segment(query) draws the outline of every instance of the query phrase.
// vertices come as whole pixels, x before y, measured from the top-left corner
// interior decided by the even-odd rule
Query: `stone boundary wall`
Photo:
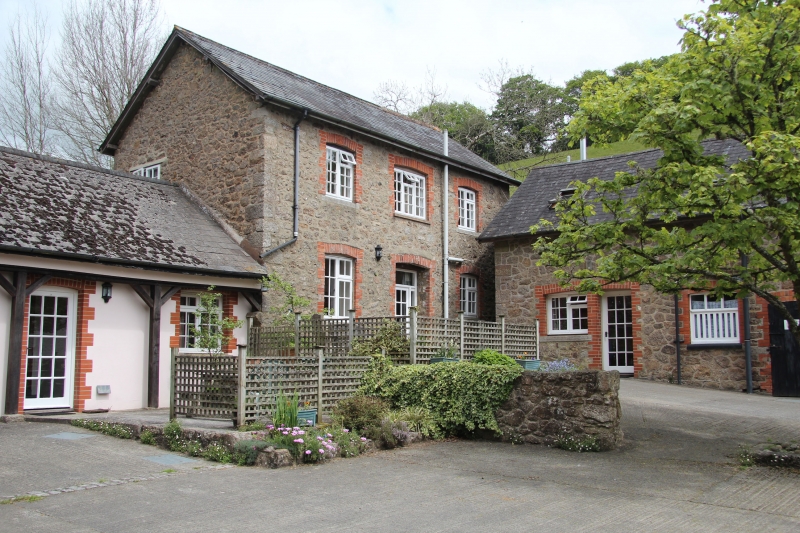
[[[583,371],[556,373],[525,371],[517,380],[508,399],[495,414],[504,441],[521,441],[526,443],[553,445],[559,436],[567,434],[580,438],[585,435],[596,437],[602,450],[611,450],[621,443],[623,434],[620,428],[621,410],[619,396],[620,374],[616,371]]]

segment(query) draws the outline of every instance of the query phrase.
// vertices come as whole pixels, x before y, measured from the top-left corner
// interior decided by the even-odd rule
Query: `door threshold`
[[[76,411],[72,408],[45,408],[43,409],[27,409],[22,412],[26,415],[41,416],[53,416],[57,415],[72,414]]]

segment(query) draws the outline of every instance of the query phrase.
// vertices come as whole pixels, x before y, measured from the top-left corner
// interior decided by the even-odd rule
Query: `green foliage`
[[[556,440],[554,444],[555,447],[568,451],[579,452],[597,452],[601,451],[600,444],[594,436],[586,435],[579,437],[567,434],[561,434]]]
[[[518,366],[515,360],[510,357],[492,349],[483,349],[475,353],[472,362],[477,364],[492,365],[499,365]]]
[[[112,423],[89,419],[76,419],[71,421],[71,425],[91,430],[100,432],[107,435],[125,439],[133,439],[133,432],[129,427],[123,424]]]
[[[287,398],[282,391],[278,393],[276,400],[276,406],[272,421],[274,425],[280,426],[293,427],[298,425],[299,396],[296,390],[291,398]]]
[[[294,322],[294,315],[310,305],[310,299],[298,295],[296,290],[292,284],[282,279],[278,274],[274,272],[268,276],[262,277],[262,286],[270,291],[270,301],[274,300],[276,304],[269,308],[269,313],[277,317],[275,321],[275,326],[284,325],[291,326]]]
[[[393,421],[388,417],[384,417],[374,421],[362,430],[363,435],[374,443],[377,448],[382,449],[393,449],[398,446],[399,442],[394,429],[403,429],[400,426],[401,421]]]
[[[370,379],[363,380],[360,390],[362,394],[382,397],[396,408],[419,406],[429,410],[444,434],[451,434],[478,429],[499,430],[494,414],[501,404],[508,398],[515,380],[523,371],[521,366],[489,365],[478,365],[467,362],[431,365],[384,366],[376,356],[366,374]],[[378,375],[377,368],[384,369],[383,375]]]
[[[404,329],[400,322],[384,318],[381,325],[375,335],[370,338],[354,341],[350,355],[358,357],[366,357],[385,352],[387,355],[394,352],[401,352],[408,349],[409,342],[404,333]]]
[[[449,137],[487,160],[493,160],[494,154],[493,123],[485,111],[468,102],[436,102],[423,106],[409,115],[413,118],[435,126],[443,130],[448,130]]]
[[[180,423],[177,419],[171,419],[165,426],[163,430],[164,439],[168,448],[173,451],[181,452],[185,451],[185,446],[182,427]]]
[[[389,411],[389,406],[382,398],[371,396],[356,395],[339,401],[333,409],[333,416],[340,420],[343,427],[353,430],[361,430],[371,425],[378,423],[386,416]]]
[[[141,443],[147,445],[155,445],[157,444],[155,436],[152,432],[148,430],[143,430],[140,434],[139,438]]]
[[[358,433],[345,428],[327,429],[315,427],[302,428],[268,425],[266,430],[262,432],[253,432],[253,438],[263,441],[268,445],[277,448],[288,449],[297,461],[308,463],[318,463],[337,456],[350,457],[357,455],[364,451],[367,445],[366,438],[360,437]]]
[[[229,463],[232,461],[233,457],[230,451],[223,444],[217,443],[211,443],[202,451],[202,457],[208,460],[223,463]]]
[[[175,451],[182,451],[188,455],[192,457],[199,457],[203,456],[204,449],[200,441],[196,440],[190,440],[183,443],[183,449],[181,450],[179,449]]]
[[[442,358],[451,359],[458,358],[458,349],[453,341],[450,341],[439,348],[436,353],[434,357],[438,357]]]
[[[44,497],[35,495],[26,495],[22,496],[19,496],[6,499],[0,500],[0,505],[4,505],[11,504],[19,502],[33,502],[41,500]]]
[[[240,320],[235,320],[229,317],[222,317],[222,309],[218,306],[222,295],[214,290],[215,286],[209,286],[207,291],[200,294],[200,304],[197,309],[198,320],[200,327],[190,324],[189,328],[191,335],[194,339],[192,347],[200,349],[211,355],[222,355],[222,349],[230,339],[230,332],[244,323]]]
[[[540,222],[531,229],[535,232],[555,232],[556,236],[539,238],[533,248],[541,257],[539,264],[553,266],[560,283],[578,280],[578,291],[601,292],[605,284],[622,281],[647,283],[662,292],[674,293],[685,289],[741,298],[753,292],[780,310],[797,339],[800,332],[787,307],[773,293],[785,282],[793,287],[795,300],[800,300],[800,187],[796,186],[800,160],[800,0],[777,2],[741,2],[737,0],[717,0],[703,13],[685,17],[679,24],[684,31],[681,53],[667,59],[661,67],[637,69],[614,82],[599,75],[586,83],[580,109],[568,127],[573,140],[587,134],[600,143],[632,138],[665,152],[656,169],[619,172],[611,182],[594,179],[575,184],[576,193],[556,206],[558,223]],[[702,139],[737,139],[753,154],[743,162],[703,154]],[[608,216],[604,222],[594,222],[593,215],[604,211]]]
[[[262,421],[256,421],[252,422],[249,422],[242,425],[237,428],[237,431],[243,432],[258,431],[266,429],[266,423]]]
[[[389,419],[393,422],[401,421],[406,423],[410,431],[417,432],[430,439],[438,439],[442,437],[442,432],[437,423],[435,418],[430,410],[419,406],[411,406],[389,412]]]
[[[255,464],[258,454],[269,445],[266,441],[253,439],[245,440],[237,441],[234,446],[233,459],[239,466],[245,466]]]
[[[740,445],[738,449],[738,454],[737,454],[740,466],[740,467],[744,468],[748,468],[754,466],[755,460],[751,447],[746,445]]]

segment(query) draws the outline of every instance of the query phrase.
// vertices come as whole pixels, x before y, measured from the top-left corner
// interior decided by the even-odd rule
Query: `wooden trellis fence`
[[[172,364],[171,418],[177,415],[208,418],[231,418],[239,424],[266,417],[274,410],[276,396],[282,392],[288,395],[298,393],[301,405],[316,408],[319,412],[328,411],[339,400],[352,396],[357,390],[370,358],[351,356],[350,351],[353,342],[373,338],[387,321],[399,322],[401,331],[410,341],[406,352],[386,354],[397,364],[428,363],[432,357],[446,352],[463,360],[471,359],[475,352],[488,347],[517,358],[538,358],[537,327],[507,324],[502,316],[499,322],[465,320],[462,314],[456,319],[417,316],[413,308],[409,317],[377,317],[355,318],[353,310],[348,319],[324,319],[317,317],[305,320],[296,315],[293,326],[250,328],[247,349],[240,349],[238,356],[211,356],[195,354],[181,354],[173,349]]]

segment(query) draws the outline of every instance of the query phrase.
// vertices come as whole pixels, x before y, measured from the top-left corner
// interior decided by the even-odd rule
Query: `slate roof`
[[[174,43],[177,37],[195,48],[246,89],[268,101],[272,100],[299,110],[307,110],[311,116],[351,129],[364,132],[443,158],[443,133],[437,129],[425,125],[339,90],[327,86],[243,53],[220,44],[182,28],[176,26],[163,50],[101,146],[100,150],[113,156],[113,149],[108,146],[115,144],[152,86],[148,81],[174,53]],[[517,185],[518,181],[450,138],[448,145],[449,160],[457,165],[512,185]]]
[[[125,173],[37,155],[0,146],[0,251],[39,254],[117,264],[239,277],[258,277],[265,269],[252,258],[215,222],[174,185]]]
[[[628,163],[634,161],[639,168],[645,169],[654,168],[664,153],[658,148],[644,151],[541,167],[531,170],[526,179],[479,237],[479,241],[489,241],[526,236],[531,236],[530,227],[542,220],[557,221],[555,210],[550,208],[551,200],[557,198],[561,190],[567,188],[571,182],[578,181],[584,182],[595,177],[605,180],[612,180],[616,173],[622,171],[632,171]],[[749,153],[743,145],[733,140],[713,141],[702,142],[707,155],[727,155],[729,164],[748,157]],[[611,216],[601,212],[594,216],[590,221],[599,222]]]

